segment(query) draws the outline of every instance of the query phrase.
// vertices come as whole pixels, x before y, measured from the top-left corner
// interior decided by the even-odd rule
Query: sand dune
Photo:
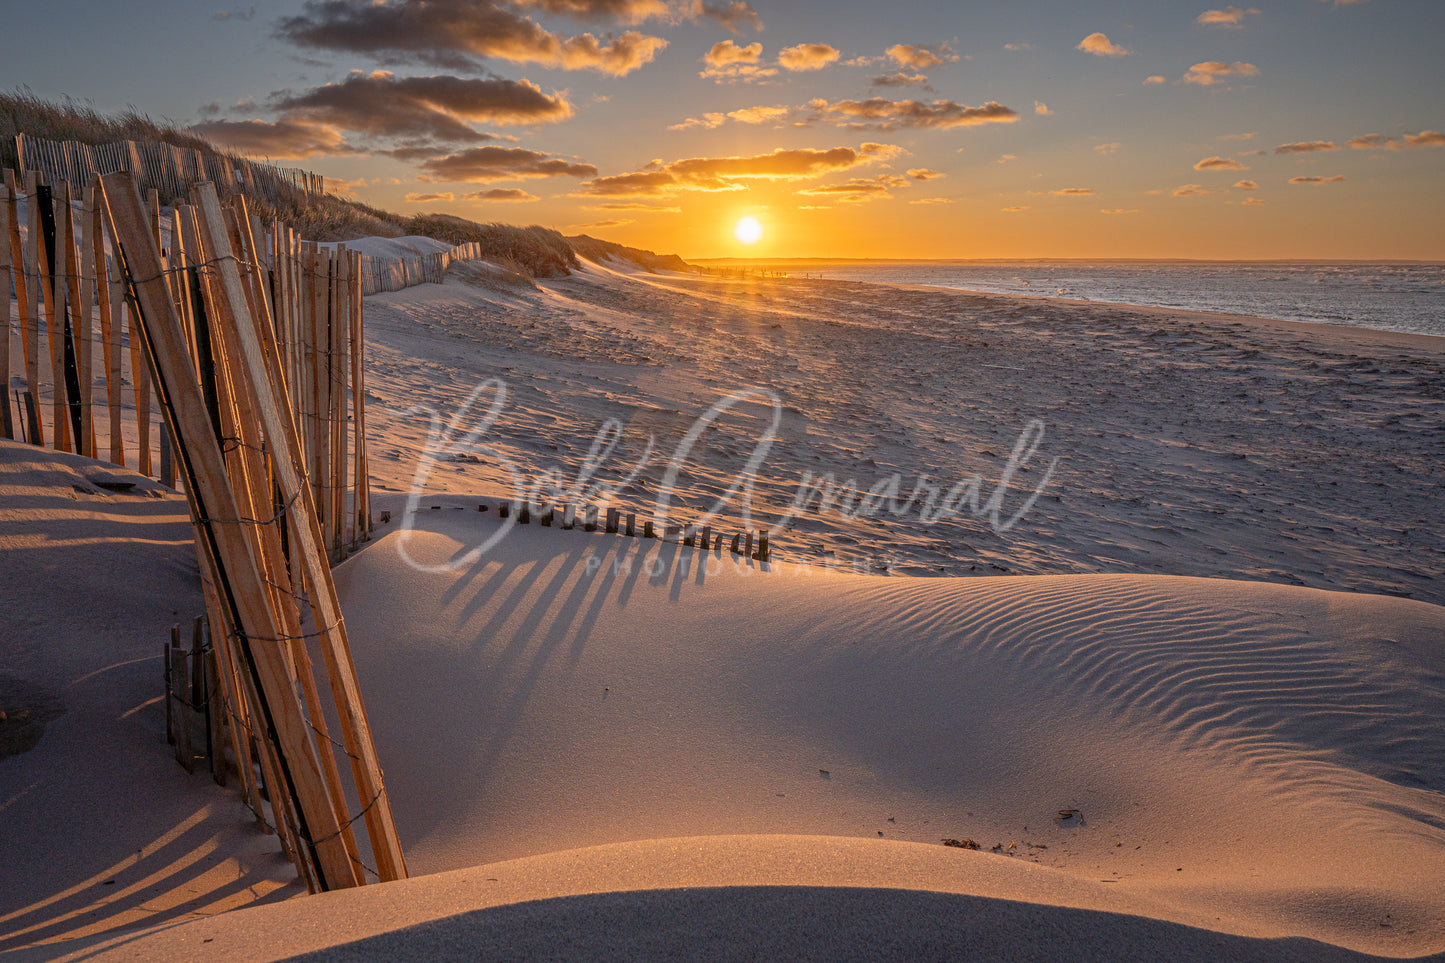
[[[527,291],[476,277],[370,299],[372,461],[392,523],[336,574],[372,724],[414,880],[206,916],[220,909],[296,891],[274,842],[246,822],[240,799],[176,768],[161,740],[159,649],[170,623],[202,609],[179,498],[107,494],[86,480],[93,462],[0,443],[0,537],[7,616],[1,672],[64,705],[32,750],[0,761],[0,950],[71,935],[76,942],[20,950],[15,958],[406,957],[485,952],[633,959],[683,954],[812,958],[1349,959],[1445,953],[1445,655],[1437,501],[1445,379],[1432,339],[931,291],[819,282],[735,282],[627,272],[611,264]],[[777,392],[780,435],[754,483],[754,525],[783,514],[806,470],[860,480],[998,478],[1022,424],[1038,416],[1049,430],[1017,488],[1026,493],[1060,459],[1039,501],[1006,532],[971,513],[929,522],[902,491],[908,511],[871,518],[808,510],[780,530],[769,565],[667,544],[527,525],[472,553],[502,529],[494,507],[518,473],[573,482],[604,417],[622,419],[623,444],[597,480],[619,480],[613,503],[644,513],[660,498],[665,457],[624,479],[650,434],[667,450],[720,395],[754,386]],[[691,521],[736,480],[772,412],[755,398],[720,418],[679,472],[673,514]],[[434,434],[490,376],[508,384],[503,416],[475,443],[439,443]],[[406,493],[416,487],[421,510],[408,521]],[[733,503],[718,524],[742,522]]]

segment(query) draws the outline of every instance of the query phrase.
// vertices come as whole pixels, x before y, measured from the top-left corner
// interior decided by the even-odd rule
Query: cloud
[[[753,124],[761,124],[781,120],[790,113],[790,109],[786,107],[774,106],[754,106],[738,109],[727,113],[726,117],[740,123]]]
[[[539,10],[548,15],[568,17],[577,20],[636,24],[652,18],[670,17],[674,13],[667,4],[658,0],[509,0],[510,5],[524,9]]]
[[[889,58],[900,66],[919,71],[947,63],[957,62],[960,58],[947,43],[933,45],[897,44],[887,49],[885,53]]]
[[[405,201],[411,203],[450,202],[455,199],[455,195],[451,192],[443,192],[441,193],[407,193],[404,197]]]
[[[1013,213],[1026,211],[1031,208],[1028,206],[1011,206],[1002,208],[1001,211],[1007,213]]]
[[[1220,139],[1245,141],[1250,140],[1257,136],[1257,132],[1247,132],[1244,133],[1220,135]]]
[[[1046,104],[1040,101],[1036,100],[1034,102],[1034,113],[1037,115],[1048,116],[1052,114],[1052,112]]]
[[[496,78],[466,79],[447,75],[397,78],[389,72],[377,71],[370,74],[354,73],[343,82],[316,87],[298,94],[284,92],[273,96],[269,104],[287,119],[300,119],[382,137],[432,138],[439,141],[476,142],[491,136],[472,129],[469,122],[482,122],[500,125],[554,123],[572,116],[574,107],[559,92],[548,95],[533,83]]]
[[[1077,49],[1099,56],[1118,57],[1128,55],[1131,51],[1110,41],[1108,37],[1102,32],[1096,32],[1087,36],[1077,45]]]
[[[954,203],[954,199],[941,197],[931,197],[911,200],[908,203],[916,205],[925,205],[948,204]]]
[[[715,44],[704,56],[704,62],[711,67],[721,67],[737,63],[756,64],[763,50],[761,43],[755,42],[741,47],[731,40],[724,40]]]
[[[482,183],[511,180],[562,176],[591,177],[596,175],[597,169],[593,164],[571,163],[526,148],[479,147],[425,160],[419,166],[424,172],[423,180],[432,181]]]
[[[822,43],[806,43],[782,49],[779,53],[778,62],[784,68],[793,72],[799,72],[819,70],[838,60],[841,55],[840,51],[830,45]]]
[[[947,176],[942,172],[926,168],[915,168],[906,170],[908,177],[921,181],[925,181]]]
[[[1173,197],[1183,197],[1198,196],[1217,193],[1217,190],[1205,188],[1203,185],[1195,184],[1188,184],[1177,187],[1171,192]]]
[[[1407,134],[1395,139],[1388,139],[1379,134],[1369,134],[1347,140],[1348,146],[1354,149],[1383,149],[1395,151],[1427,147],[1436,147],[1445,146],[1445,134],[1431,130],[1426,130],[1414,135]]]
[[[257,9],[257,3],[252,3],[245,10],[223,11],[212,12],[211,19],[218,22],[244,22],[254,19]]]
[[[1245,179],[1239,181],[1232,185],[1235,189],[1246,191],[1252,191],[1258,189],[1258,184],[1252,180]]]
[[[752,6],[742,0],[731,0],[731,2],[714,4],[704,2],[695,7],[696,15],[713,21],[734,34],[740,33],[742,27],[746,26],[757,32],[762,32],[764,26],[759,16]]]
[[[581,185],[578,194],[585,196],[626,197],[665,196],[685,191],[721,192],[745,189],[749,180],[798,180],[851,169],[895,156],[901,150],[893,145],[866,143],[857,148],[839,147],[826,150],[810,149],[779,149],[767,154],[744,156],[686,158],[669,163],[653,162],[640,171],[596,178]]]
[[[1125,215],[1141,213],[1140,209],[1101,209],[1100,213],[1108,215]]]
[[[1233,6],[1229,6],[1222,10],[1208,10],[1200,14],[1195,20],[1199,24],[1229,28],[1240,28],[1246,15],[1257,15],[1261,12],[1255,8],[1244,10]]]
[[[1160,85],[1167,82],[1167,78],[1161,75],[1152,75],[1145,78],[1142,84],[1149,85]]]
[[[332,126],[305,120],[281,120],[274,122],[255,120],[229,121],[212,121],[191,126],[188,130],[217,146],[247,156],[280,159],[298,159],[321,155],[344,155],[364,153],[357,148],[347,143],[341,131]]]
[[[569,37],[550,32],[503,0],[379,0],[369,3],[354,3],[347,0],[306,0],[301,14],[281,18],[274,35],[299,47],[453,66],[470,63],[474,58],[491,58],[568,69],[591,69],[615,76],[625,75],[652,61],[668,41],[634,31],[601,40],[589,33]],[[587,12],[589,17],[627,20],[651,6],[644,0],[595,3],[562,1],[559,5]]]
[[[1256,76],[1260,70],[1253,64],[1238,62],[1228,64],[1221,62],[1201,62],[1192,66],[1182,79],[1186,83],[1207,86],[1222,82],[1221,78],[1233,76]]]
[[[1009,153],[1001,154],[995,163],[1002,164],[1007,163],[1017,159],[1017,155]]]
[[[1093,189],[1089,188],[1064,188],[1049,191],[1048,193],[1052,195],[1063,196],[1089,196],[1095,193]]]
[[[655,213],[681,213],[682,208],[677,206],[660,206],[634,202],[609,202],[586,207],[587,210],[632,211]]]
[[[739,81],[750,82],[774,76],[778,73],[777,69],[762,66],[759,61],[763,50],[761,43],[755,42],[742,47],[727,39],[714,45],[703,57],[706,68],[698,75],[704,79],[712,79],[720,82],[729,81]]]
[[[912,74],[900,72],[887,75],[878,75],[871,78],[870,87],[895,87],[916,86],[931,91],[933,90],[926,75],[919,73]]]
[[[668,126],[667,130],[685,130],[695,128],[714,129],[726,122],[727,116],[722,113],[710,112],[705,114],[700,118],[688,118],[679,123]]]
[[[1122,146],[1119,142],[1110,142],[1095,145],[1092,149],[1097,152],[1106,156],[1118,152]]]
[[[462,195],[463,200],[494,202],[521,202],[525,203],[539,201],[539,197],[521,189],[515,188],[491,188]]]
[[[1273,149],[1275,154],[1299,154],[1340,150],[1339,146],[1330,141],[1313,141],[1311,142],[1298,142],[1282,144]]]
[[[880,179],[869,179],[855,178],[843,183],[820,186],[798,190],[797,195],[812,197],[835,197],[842,202],[859,202],[869,200],[890,198],[889,189],[896,185]]]
[[[1030,51],[1035,49],[1033,43],[1021,42],[1015,43],[1005,43],[1004,49],[1011,52]]]
[[[576,225],[578,227],[584,229],[593,229],[617,227],[635,223],[634,219],[609,219]]]
[[[913,100],[894,101],[881,98],[873,98],[863,101],[850,100],[831,103],[821,99],[812,101],[809,106],[821,115],[842,123],[861,122],[878,126],[882,131],[902,127],[911,127],[944,129],[995,122],[1010,123],[1019,119],[1016,111],[992,101],[978,107],[964,106],[950,100],[936,100],[929,103]]]
[[[1301,176],[1291,177],[1288,182],[1289,184],[1302,185],[1320,185],[1343,182],[1347,178],[1343,175],[1335,175],[1330,177],[1314,176]]]
[[[1249,197],[1241,202],[1242,206],[1263,206],[1266,202],[1260,198],[1254,197]]]
[[[1249,169],[1247,166],[1235,160],[1217,156],[1213,156],[1199,161],[1193,166],[1195,170],[1217,170],[1236,171]]]

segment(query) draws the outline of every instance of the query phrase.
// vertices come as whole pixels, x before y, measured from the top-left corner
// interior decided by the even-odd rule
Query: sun
[[[745,216],[738,221],[734,228],[734,236],[741,243],[745,245],[751,245],[760,241],[763,235],[763,226],[755,217]]]

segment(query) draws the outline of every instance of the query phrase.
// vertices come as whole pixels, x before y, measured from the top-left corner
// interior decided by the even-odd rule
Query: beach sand
[[[0,949],[71,935],[78,941],[19,951],[16,958],[397,957],[488,953],[529,957],[1340,959],[1445,953],[1445,609],[1441,609],[1442,536],[1434,519],[1445,452],[1445,375],[1437,339],[1139,309],[817,281],[728,281],[593,266],[532,292],[467,277],[368,299],[370,452],[379,507],[393,514],[371,545],[337,569],[337,584],[413,880],[209,915],[238,903],[295,894],[286,865],[233,793],[181,772],[164,747],[158,655],[170,623],[201,611],[181,500],[80,493],[85,460],[0,444],[0,550],[6,555],[4,671],[65,703],[32,750],[0,761]],[[614,536],[519,525],[492,542],[512,472],[575,479],[604,417],[622,421],[622,443],[596,477],[624,478],[651,433],[662,453],[616,493],[626,511],[652,511],[677,439],[728,392],[764,387],[779,398],[778,437],[755,475],[751,523],[765,528],[787,511],[807,470],[870,486],[898,475],[906,510],[856,517],[806,509],[777,533],[771,563]],[[738,478],[773,414],[755,391],[678,463],[672,518],[689,522]],[[946,487],[978,473],[987,497],[1030,418],[1045,432],[999,503],[1007,520],[1057,462],[1033,505],[1002,533],[970,509],[933,521],[907,498],[921,474]],[[507,383],[496,421],[469,444],[428,443],[429,407],[443,427],[486,377]],[[736,499],[714,524],[745,524]]]

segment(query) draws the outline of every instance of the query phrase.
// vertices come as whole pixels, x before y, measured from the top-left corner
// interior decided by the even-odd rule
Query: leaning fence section
[[[91,199],[102,213],[112,278],[130,312],[130,333],[140,350],[188,504],[202,578],[214,665],[203,671],[181,656],[179,640],[168,655],[172,686],[189,675],[184,704],[206,703],[211,709],[207,738],[234,759],[244,797],[264,824],[275,827],[284,850],[312,892],[405,877],[406,868],[357,683],[328,561],[322,516],[335,497],[316,468],[340,422],[326,406],[343,388],[341,372],[353,358],[339,343],[359,329],[359,317],[342,307],[342,292],[355,289],[353,256],[326,267],[316,251],[259,236],[242,197],[224,207],[211,184],[201,184],[172,213],[170,251],[163,256],[155,202],[147,203],[126,171],[103,176]],[[316,417],[308,424],[292,395],[310,395]],[[313,669],[313,653],[325,664],[321,680]],[[360,845],[358,824],[365,827],[368,846]]]
[[[239,194],[224,205],[211,184],[201,183],[162,216],[156,189],[143,196],[128,171],[109,174],[81,186],[6,171],[0,197],[0,296],[7,308],[0,366],[20,403],[12,409],[8,390],[0,424],[7,436],[152,472],[150,434],[161,437],[162,474],[187,495],[201,574],[215,668],[204,683],[191,662],[190,703],[203,691],[216,727],[207,730],[240,775],[243,796],[265,825],[273,826],[301,878],[315,892],[407,875],[355,674],[329,564],[367,536],[371,522],[366,473],[360,257],[343,249],[328,253],[277,224],[267,233]],[[324,664],[323,682],[312,668],[316,657]],[[359,843],[357,825],[365,825],[367,845]]]
[[[367,296],[379,293],[399,291],[409,287],[425,283],[443,283],[447,269],[453,262],[482,260],[481,245],[474,241],[454,246],[451,250],[405,258],[391,258],[367,256],[361,259],[362,281],[362,293]]]
[[[0,297],[7,309],[6,337],[0,339],[0,370],[7,386],[0,410],[0,436],[105,460],[176,485],[179,471],[169,435],[158,426],[160,411],[135,326],[134,306],[125,295],[111,237],[104,229],[95,178],[80,186],[64,181],[50,183],[34,170],[19,176],[6,169],[0,192]],[[329,557],[335,562],[370,537],[371,519],[365,427],[361,256],[343,246],[330,251],[299,239],[279,221],[266,226],[249,214],[246,226],[256,241],[255,268],[292,390],[289,417],[299,426],[308,482],[314,494]],[[182,205],[162,210],[156,189],[147,194],[148,220],[172,298],[194,354],[202,358],[208,345],[201,260]]]

